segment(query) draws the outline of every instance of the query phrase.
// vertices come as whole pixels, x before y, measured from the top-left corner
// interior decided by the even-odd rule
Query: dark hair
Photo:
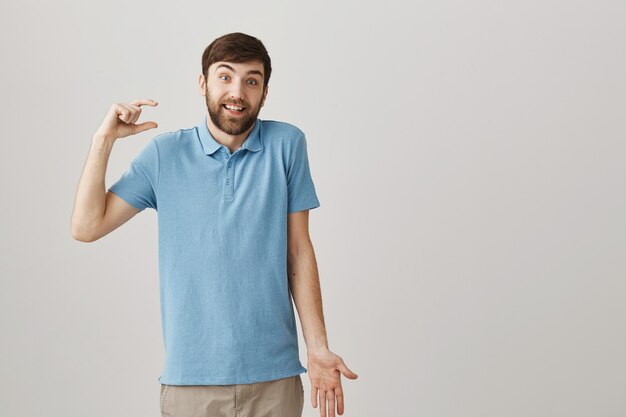
[[[260,40],[252,36],[239,32],[224,35],[215,39],[204,51],[202,57],[202,74],[207,77],[208,69],[213,63],[223,61],[236,63],[240,63],[258,60],[262,62],[264,67],[264,89],[268,84],[272,70],[271,65],[271,60],[265,47]]]

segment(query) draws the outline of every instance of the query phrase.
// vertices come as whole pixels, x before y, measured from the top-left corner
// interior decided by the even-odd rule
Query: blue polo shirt
[[[307,372],[299,360],[297,331],[287,272],[287,214],[320,206],[311,176],[304,133],[293,125],[283,122],[257,119],[248,137],[239,149],[232,153],[213,138],[207,127],[206,113],[203,121],[194,127],[161,134],[152,139],[132,161],[129,169],[108,189],[141,211],[148,207],[158,211],[158,227],[161,317],[166,362],[158,381],[169,385],[213,385],[244,384],[279,379]]]

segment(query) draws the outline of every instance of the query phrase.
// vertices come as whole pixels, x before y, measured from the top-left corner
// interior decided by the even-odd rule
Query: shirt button
[[[231,163],[228,163],[227,166],[229,169],[231,167]]]
[[[226,181],[226,184],[229,184],[230,182],[230,181],[228,178]]]

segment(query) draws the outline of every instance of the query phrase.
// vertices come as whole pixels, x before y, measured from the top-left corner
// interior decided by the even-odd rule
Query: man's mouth
[[[241,114],[245,109],[245,107],[232,105],[227,104],[223,104],[222,106],[229,111],[234,114]]]

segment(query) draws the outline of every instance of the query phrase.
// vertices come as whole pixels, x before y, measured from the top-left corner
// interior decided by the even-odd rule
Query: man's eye
[[[253,79],[250,79],[252,80],[248,80],[254,85],[258,84],[257,83],[257,81]]]
[[[224,77],[229,77],[226,75],[221,75],[220,78],[221,79]]]

